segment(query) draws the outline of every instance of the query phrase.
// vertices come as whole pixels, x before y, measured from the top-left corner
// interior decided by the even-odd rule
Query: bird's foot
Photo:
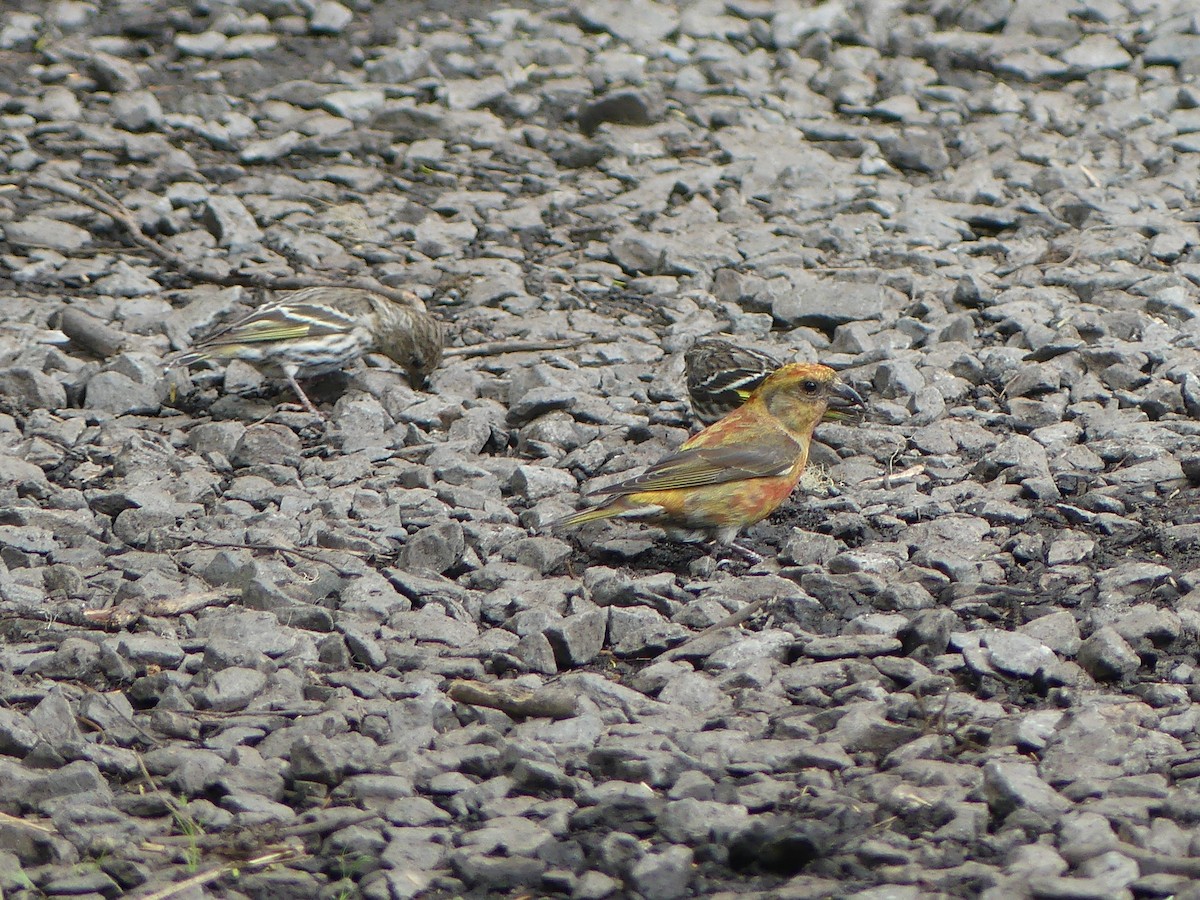
[[[328,417],[311,403],[307,404],[281,403],[276,408],[276,412],[306,412],[315,418],[323,421]]]

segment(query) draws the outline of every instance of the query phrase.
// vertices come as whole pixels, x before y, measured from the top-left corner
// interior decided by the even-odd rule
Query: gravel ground
[[[5,897],[348,898],[756,896],[778,898],[1200,898],[1200,502],[1200,213],[1200,19],[1193,0],[836,0],[815,6],[787,0],[593,0],[571,5],[259,0],[191,4],[13,0],[0,16],[0,785],[0,889]],[[577,507],[584,484],[643,466],[679,445],[693,427],[682,394],[681,354],[697,336],[723,332],[780,356],[830,364],[873,403],[868,422],[822,425],[807,488],[743,538],[766,562],[726,564],[627,522],[553,535],[542,526]],[[423,393],[380,358],[308,387],[328,420],[276,408],[291,392],[245,365],[166,372],[162,358],[277,289],[322,281],[414,289],[446,324],[451,353]],[[495,340],[539,348],[500,353]]]

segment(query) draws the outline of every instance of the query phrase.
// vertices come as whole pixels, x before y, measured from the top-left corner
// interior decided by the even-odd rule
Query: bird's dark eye
[[[819,388],[819,383],[814,380],[807,380],[802,383],[803,390],[808,394],[815,394]]]

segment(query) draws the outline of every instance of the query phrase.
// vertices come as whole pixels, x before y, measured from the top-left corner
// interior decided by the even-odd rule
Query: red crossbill
[[[423,302],[413,293],[406,291],[404,303],[364,289],[352,288],[314,287],[288,294],[257,308],[244,317],[198,340],[193,348],[171,359],[171,366],[190,365],[201,360],[242,359],[269,374],[284,376],[308,411],[321,416],[297,382],[297,377],[309,377],[339,370],[368,352],[379,351],[406,369],[411,384],[422,389],[444,354],[441,325],[426,312]]]
[[[671,538],[686,541],[710,540],[719,545],[731,545],[740,530],[769,516],[794,490],[805,468],[814,429],[829,409],[863,405],[862,397],[840,381],[832,369],[817,364],[792,363],[771,373],[740,407],[684,442],[680,450],[658,461],[643,474],[593,493],[605,499],[601,504],[560,519],[553,526],[571,526],[606,518],[632,518],[663,527]]]

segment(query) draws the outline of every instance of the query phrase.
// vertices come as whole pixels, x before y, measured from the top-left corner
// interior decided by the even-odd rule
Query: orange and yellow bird
[[[593,493],[605,499],[601,504],[556,521],[553,526],[573,526],[600,519],[619,517],[637,519],[663,527],[671,538],[689,542],[709,540],[718,545],[730,545],[749,557],[757,556],[733,543],[740,530],[767,517],[784,502],[798,484],[807,462],[813,431],[831,406],[839,409],[865,405],[860,395],[838,380],[834,370],[817,364],[797,363],[784,365],[765,378],[741,406],[684,442],[678,451],[658,461],[642,474]]]

